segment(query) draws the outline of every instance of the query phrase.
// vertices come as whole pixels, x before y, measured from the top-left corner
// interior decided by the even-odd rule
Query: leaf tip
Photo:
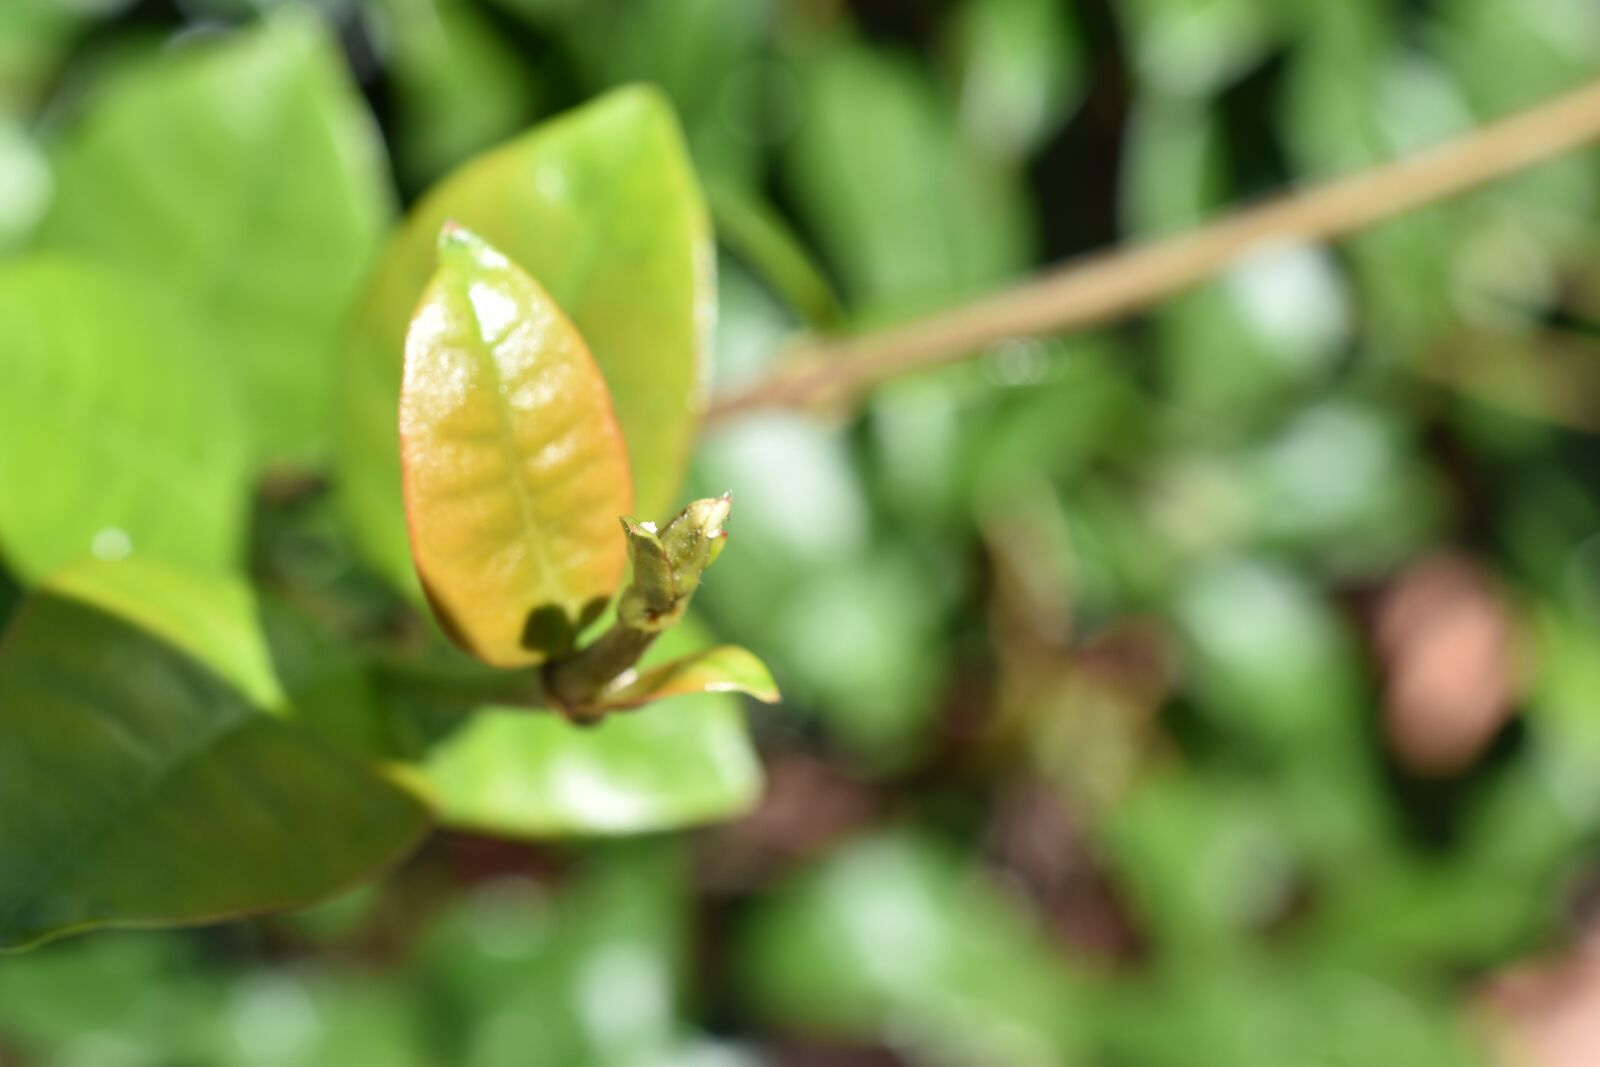
[[[443,256],[454,249],[471,246],[472,238],[471,232],[453,219],[447,219],[442,225],[438,235],[437,244],[438,252]]]
[[[448,219],[441,227],[437,240],[438,255],[442,263],[453,261],[491,269],[503,268],[509,264],[509,260],[479,235],[452,219]]]

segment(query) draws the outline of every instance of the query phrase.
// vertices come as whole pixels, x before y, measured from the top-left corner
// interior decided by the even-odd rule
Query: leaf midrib
[[[507,394],[507,383],[498,358],[501,345],[517,335],[525,320],[519,319],[496,342],[489,339],[475,305],[464,290],[461,295],[476,338],[482,350],[479,354],[493,380],[493,405],[500,430],[499,438],[510,458],[509,478],[521,521],[524,543],[535,560],[540,589],[535,591],[535,601],[555,600],[563,606],[574,601],[571,591],[557,575],[542,536],[544,529],[525,476],[526,459],[517,446],[514,415]],[[559,595],[555,599],[545,595],[553,586]],[[529,613],[542,605],[537,602],[526,606]],[[525,302],[517,299],[519,307]]]

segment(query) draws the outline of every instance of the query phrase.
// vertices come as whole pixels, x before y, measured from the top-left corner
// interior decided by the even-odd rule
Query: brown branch
[[[1218,274],[1254,252],[1277,242],[1330,240],[1521,171],[1600,139],[1600,80],[1418,154],[1235,211],[1191,232],[1083,257],[1010,288],[916,320],[855,335],[804,343],[772,376],[713,401],[707,421],[718,421],[766,407],[804,407],[850,399],[892,377],[962,359],[1007,338],[1053,334],[1098,324],[1129,314]]]

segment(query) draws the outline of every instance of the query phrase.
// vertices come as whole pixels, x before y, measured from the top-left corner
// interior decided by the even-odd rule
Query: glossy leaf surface
[[[22,606],[0,649],[0,943],[10,949],[87,926],[200,922],[267,908],[299,905],[332,894],[405,852],[426,826],[426,814],[411,796],[256,702],[267,692],[258,650],[237,645],[249,622],[236,616],[248,596],[224,581],[183,580],[165,572],[136,574],[133,563],[90,565],[39,591]],[[167,638],[172,625],[191,633],[202,619],[221,624],[198,638],[221,653],[206,665]],[[123,613],[131,593],[161,588],[160,602],[134,616]]]
[[[575,726],[557,715],[523,710],[482,710],[464,719],[420,760],[442,821],[449,825],[523,837],[575,834],[625,834],[669,829],[736,815],[755,803],[761,784],[761,768],[750,741],[739,700],[725,693],[686,695],[640,713],[611,715],[592,727]],[[705,637],[689,620],[662,636],[645,666],[685,654]]]
[[[107,86],[72,129],[60,153],[57,196],[44,230],[45,243],[123,266],[186,300],[205,330],[218,363],[236,375],[249,397],[249,429],[263,460],[302,460],[315,457],[326,441],[331,359],[339,327],[390,216],[392,197],[375,132],[334,45],[314,18],[292,10],[269,19],[259,29],[161,54]]]
[[[768,669],[752,652],[737,646],[723,645],[642,670],[623,684],[603,693],[596,706],[608,709],[631,708],[677,696],[700,693],[743,693],[767,703],[779,701],[779,693]]]
[[[606,388],[578,332],[534,280],[476,236],[451,226],[440,239],[439,269],[424,295],[407,338],[400,420],[404,499],[416,569],[445,631],[466,650],[497,666],[530,665],[567,649],[573,634],[602,610],[622,574],[627,554],[616,522],[633,506],[626,452]]]
[[[341,371],[338,462],[341,491],[357,539],[371,562],[400,588],[415,588],[404,530],[393,411],[400,384],[405,326],[434,266],[436,235],[452,219],[482,236],[534,276],[578,328],[605,377],[628,445],[640,515],[661,516],[675,504],[700,401],[699,382],[714,306],[712,246],[701,199],[670,109],[654,91],[628,88],[603,97],[468,163],[424,198],[388,249],[365,298]]]
[[[0,408],[0,556],[25,580],[32,581],[77,558],[137,555],[213,570],[232,563],[240,551],[247,503],[246,455],[235,434],[233,397],[173,308],[134,279],[69,261],[42,257],[16,261],[0,269],[0,333],[6,338]]]

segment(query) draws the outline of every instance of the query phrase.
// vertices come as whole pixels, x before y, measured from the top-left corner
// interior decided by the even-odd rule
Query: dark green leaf
[[[91,926],[191,923],[309,902],[334,894],[405,852],[427,824],[423,810],[409,794],[293,725],[249,612],[249,592],[240,585],[132,562],[74,568],[29,598],[0,646],[0,947],[14,948]]]

